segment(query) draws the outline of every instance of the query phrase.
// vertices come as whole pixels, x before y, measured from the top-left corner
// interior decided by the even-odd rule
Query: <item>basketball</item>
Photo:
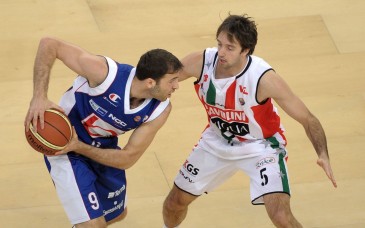
[[[70,122],[67,116],[63,113],[55,109],[47,109],[44,114],[44,128],[42,130],[38,121],[37,128],[37,132],[35,132],[32,123],[30,124],[30,128],[28,132],[25,131],[25,135],[28,142],[31,147],[35,150],[43,154],[48,155],[52,155],[56,152],[62,150],[68,143],[72,137],[72,127]]]

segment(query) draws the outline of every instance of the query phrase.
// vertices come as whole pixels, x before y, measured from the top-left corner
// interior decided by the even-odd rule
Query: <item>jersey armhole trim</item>
[[[271,68],[270,68],[266,70],[262,73],[257,82],[256,88],[255,99],[258,104],[262,105],[266,103],[269,99],[270,98],[267,98],[261,102],[260,103],[257,99],[258,88],[260,80],[261,80],[265,73],[271,70],[275,71]]]
[[[199,83],[203,75],[204,69],[205,60],[206,56],[205,57],[206,51],[207,50],[204,50],[203,55],[203,62],[201,68],[201,72],[199,77],[195,82],[194,80],[194,84],[195,84]]]

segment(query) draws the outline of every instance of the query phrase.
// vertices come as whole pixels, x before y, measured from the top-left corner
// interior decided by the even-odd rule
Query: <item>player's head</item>
[[[141,56],[136,68],[136,77],[140,80],[144,80],[150,78],[158,82],[164,75],[169,74],[174,74],[181,70],[183,66],[179,59],[171,53],[163,49],[152,49]]]
[[[178,82],[178,75],[179,71],[183,68],[183,66],[179,59],[168,51],[161,49],[153,49],[142,55],[137,65],[136,70],[136,76],[140,81],[145,81],[150,94],[149,96],[156,99],[163,101],[170,97],[173,92],[179,87]]]
[[[239,15],[229,15],[222,23],[217,30],[216,35],[216,39],[222,32],[226,33],[229,41],[232,42],[235,40],[239,43],[242,49],[242,52],[248,48],[248,55],[253,54],[255,47],[257,43],[258,35],[257,31],[256,24],[252,19],[245,14],[241,16]]]

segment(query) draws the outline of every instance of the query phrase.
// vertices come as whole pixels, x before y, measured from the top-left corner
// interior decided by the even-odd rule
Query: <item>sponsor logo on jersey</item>
[[[109,103],[115,107],[118,107],[119,103],[120,99],[121,100],[120,96],[114,93],[110,93],[108,97],[104,97],[105,100],[109,102]]]
[[[107,110],[104,109],[97,104],[96,104],[94,100],[90,99],[89,102],[89,103],[94,111],[95,111],[102,116],[105,116],[107,114]]]
[[[109,94],[109,98],[112,102],[117,103],[119,103],[117,102],[121,99],[120,96],[114,93],[110,93],[112,94]]]
[[[90,136],[93,138],[104,137],[111,137],[119,135],[124,133],[124,131],[119,129],[108,123],[103,120],[94,113],[93,113],[88,116],[82,120],[82,123]]]
[[[119,210],[124,207],[124,200],[122,200],[121,203],[118,204],[112,208],[111,208],[107,210],[103,210],[103,212],[104,216],[105,216],[110,213],[115,212],[113,211]]]
[[[204,82],[207,82],[208,78],[208,74],[204,74],[203,78],[204,76]]]
[[[113,115],[111,112],[108,116],[110,118],[118,125],[123,127],[127,126],[127,124]]]
[[[134,119],[135,122],[139,122],[141,120],[141,116],[135,116]]]
[[[272,164],[275,163],[275,158],[271,157],[266,157],[262,159],[256,163],[256,169],[258,169],[268,164]]]
[[[245,104],[245,100],[242,98],[240,98],[238,99],[240,104],[243,106]]]
[[[183,166],[186,171],[190,174],[194,176],[196,176],[198,174],[199,170],[199,169],[195,167],[191,164],[190,164],[188,160],[186,160]]]
[[[248,92],[246,91],[246,87],[245,87],[241,85],[239,85],[239,89],[242,94],[248,95]]]
[[[216,117],[212,118],[211,117],[211,122],[222,132],[228,132],[236,136],[244,136],[249,133],[249,128],[248,124],[239,122],[228,122]]]
[[[179,170],[180,175],[182,175],[184,179],[188,180],[190,184],[191,183],[195,183],[191,178],[185,175],[183,171]]]
[[[210,105],[206,103],[204,103],[204,106],[208,115],[212,118],[213,117],[218,117],[224,120],[229,122],[233,121],[240,122],[248,123],[248,119],[244,112],[243,111],[231,110],[224,110]]]
[[[121,194],[125,189],[125,185],[123,185],[120,189],[114,192],[109,192],[108,196],[109,200],[111,198],[113,198]]]

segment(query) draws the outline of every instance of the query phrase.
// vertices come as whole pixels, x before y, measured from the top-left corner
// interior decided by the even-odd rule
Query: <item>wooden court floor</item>
[[[289,168],[292,191],[292,210],[305,227],[365,228],[365,152],[362,147],[365,135],[365,15],[365,1],[361,0],[278,0],[274,1],[234,0],[227,1],[209,0],[153,0],[0,0],[0,6],[0,65],[0,108],[0,143],[1,147],[0,172],[0,227],[22,228],[27,227],[71,227],[59,202],[41,155],[33,151],[27,144],[24,137],[23,121],[32,95],[32,68],[39,39],[43,36],[56,36],[79,45],[96,54],[106,55],[124,63],[136,64],[141,54],[152,48],[165,48],[180,57],[192,52],[216,45],[215,32],[222,19],[230,12],[237,14],[247,13],[258,22],[259,40],[255,54],[267,60],[301,98],[320,120],[326,132],[333,170],[339,186],[334,189],[322,170],[316,164],[316,155],[301,126],[281,111],[281,116],[287,132],[289,157]],[[156,137],[153,144],[133,168],[128,170],[128,204],[129,214],[124,221],[111,227],[149,228],[162,227],[162,203],[172,185],[175,176],[206,124],[206,116],[193,91],[192,80],[180,83],[180,88],[172,98],[173,110],[166,124]],[[238,174],[214,191],[203,196],[191,205],[188,216],[181,227],[186,228],[260,228],[273,227],[267,217],[264,207],[250,205],[248,178],[242,174]],[[57,102],[62,94],[71,84],[75,75],[61,64],[57,62],[52,73],[49,98]],[[121,147],[128,135],[120,137]]]

